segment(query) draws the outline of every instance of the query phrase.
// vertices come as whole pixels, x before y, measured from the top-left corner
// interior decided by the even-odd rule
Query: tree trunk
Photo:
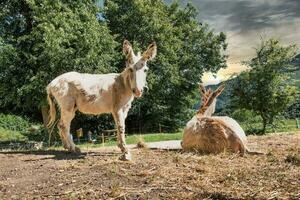
[[[262,116],[263,121],[263,125],[262,134],[264,135],[266,132],[267,119]]]

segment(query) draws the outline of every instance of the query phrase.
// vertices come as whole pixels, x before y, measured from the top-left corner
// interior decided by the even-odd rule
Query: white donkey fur
[[[56,110],[52,98],[54,98],[59,106],[61,111],[61,117],[58,126],[61,139],[65,148],[73,152],[80,151],[75,145],[70,134],[70,124],[75,115],[76,109],[83,113],[91,114],[112,113],[117,127],[118,137],[118,145],[123,153],[121,159],[126,160],[130,160],[130,153],[126,147],[125,136],[125,120],[134,97],[141,97],[143,92],[143,88],[146,87],[147,61],[153,59],[156,55],[157,47],[155,43],[151,44],[141,57],[140,53],[136,56],[133,51],[131,44],[126,39],[123,44],[123,51],[127,57],[125,70],[119,74],[115,73],[107,74],[84,74],[76,72],[69,72],[61,75],[54,79],[47,87],[48,100],[50,107],[50,116],[49,125],[53,124],[55,120]]]

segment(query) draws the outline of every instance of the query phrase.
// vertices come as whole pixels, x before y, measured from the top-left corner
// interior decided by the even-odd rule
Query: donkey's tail
[[[53,96],[51,92],[49,87],[47,87],[47,100],[50,107],[49,112],[49,117],[47,127],[49,127],[49,128],[54,124],[56,116],[56,110],[55,105],[52,98],[53,98]]]

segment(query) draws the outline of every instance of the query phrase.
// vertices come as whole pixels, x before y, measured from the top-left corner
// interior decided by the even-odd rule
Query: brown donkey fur
[[[211,116],[214,112],[216,102],[216,98],[221,94],[225,87],[225,85],[221,85],[217,90],[213,91],[210,89],[206,90],[204,86],[200,85],[200,91],[202,95],[202,103],[197,113],[187,124],[185,128],[182,142],[182,146],[184,151],[196,151],[202,153],[219,153],[228,150],[235,153],[239,153],[240,155],[244,155],[245,153],[260,154],[259,152],[253,152],[249,151],[246,145],[246,137],[242,129],[235,120],[228,117],[215,117]]]

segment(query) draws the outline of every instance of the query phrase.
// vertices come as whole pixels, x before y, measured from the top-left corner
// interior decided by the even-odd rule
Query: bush
[[[27,118],[19,116],[7,114],[0,114],[0,141],[25,141],[29,140],[40,141],[44,141],[46,140],[48,136],[45,129],[44,129],[42,125],[38,124],[35,124],[29,121]]]
[[[7,130],[17,131],[23,134],[27,132],[27,130],[30,126],[30,123],[28,119],[20,117],[20,116],[13,115],[7,114],[0,114],[0,127]]]
[[[28,139],[28,138],[18,131],[14,131],[5,129],[1,127],[0,128],[0,141],[3,142],[20,141],[27,141]]]
[[[261,120],[261,118],[253,112],[249,110],[245,109],[238,109],[234,111],[232,115],[233,118],[240,122],[255,123],[260,122]]]

